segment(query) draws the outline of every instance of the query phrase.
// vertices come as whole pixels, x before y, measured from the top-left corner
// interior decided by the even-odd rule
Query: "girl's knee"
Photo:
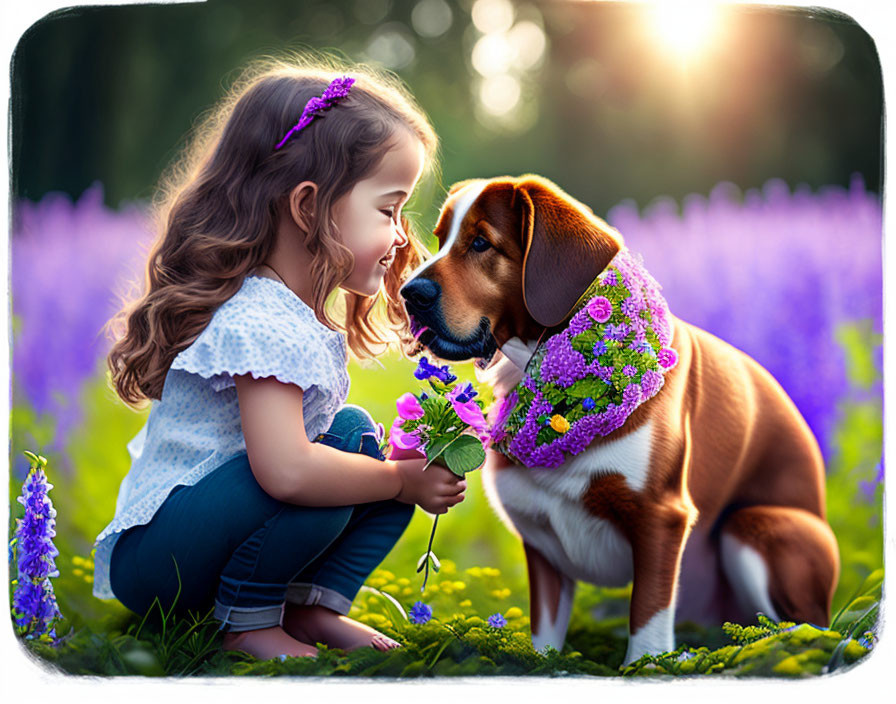
[[[318,437],[318,441],[344,451],[363,454],[380,459],[385,459],[381,454],[376,436],[377,425],[367,410],[355,404],[345,404],[336,414],[330,428]]]

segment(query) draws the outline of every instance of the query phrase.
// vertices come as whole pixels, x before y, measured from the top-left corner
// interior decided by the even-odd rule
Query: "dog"
[[[727,620],[747,624],[760,612],[773,619],[827,625],[839,570],[837,541],[825,518],[824,463],[818,444],[800,412],[771,374],[745,353],[705,331],[670,314],[672,344],[679,357],[658,394],[636,408],[620,428],[594,440],[581,452],[554,468],[524,467],[489,447],[481,479],[490,503],[508,527],[522,538],[528,572],[532,642],[536,650],[563,648],[577,580],[604,586],[632,585],[626,666],[643,656],[675,650],[675,620],[718,625]],[[462,181],[451,186],[434,229],[440,250],[410,275],[400,290],[408,316],[418,328],[416,353],[427,347],[434,356],[453,361],[476,359],[476,377],[490,384],[499,400],[523,378],[523,370],[539,341],[562,329],[577,301],[623,246],[622,235],[550,180],[534,174]]]

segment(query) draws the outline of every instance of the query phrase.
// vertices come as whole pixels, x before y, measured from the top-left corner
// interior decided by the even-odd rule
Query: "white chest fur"
[[[622,586],[632,579],[632,562],[631,547],[621,532],[608,521],[593,516],[584,508],[583,495],[593,478],[605,474],[621,474],[631,489],[639,491],[644,487],[648,474],[651,451],[652,425],[648,422],[634,432],[613,442],[593,445],[556,468],[539,468],[513,467],[494,470],[486,466],[483,471],[483,485],[490,502],[500,517],[528,543],[537,549],[559,569],[572,578],[606,586]]]

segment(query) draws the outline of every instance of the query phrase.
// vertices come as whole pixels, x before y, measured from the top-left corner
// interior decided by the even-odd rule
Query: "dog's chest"
[[[609,586],[622,586],[632,579],[632,562],[630,545],[618,528],[608,521],[594,516],[585,509],[583,496],[594,477],[606,474],[620,474],[632,490],[641,491],[647,481],[651,452],[652,429],[650,421],[633,432],[610,443],[595,444],[553,469],[514,467],[483,471],[483,484],[488,498],[500,516],[519,532],[524,541],[536,548],[559,569],[572,578]]]

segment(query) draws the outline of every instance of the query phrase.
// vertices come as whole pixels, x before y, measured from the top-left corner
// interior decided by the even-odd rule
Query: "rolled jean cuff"
[[[346,596],[332,589],[309,583],[290,583],[287,588],[285,598],[286,602],[298,605],[321,605],[343,615],[347,615],[353,603]]]
[[[214,617],[223,622],[218,630],[224,630],[230,632],[237,632],[271,627],[281,625],[285,603],[276,606],[246,607],[234,606],[225,606],[215,599]]]

